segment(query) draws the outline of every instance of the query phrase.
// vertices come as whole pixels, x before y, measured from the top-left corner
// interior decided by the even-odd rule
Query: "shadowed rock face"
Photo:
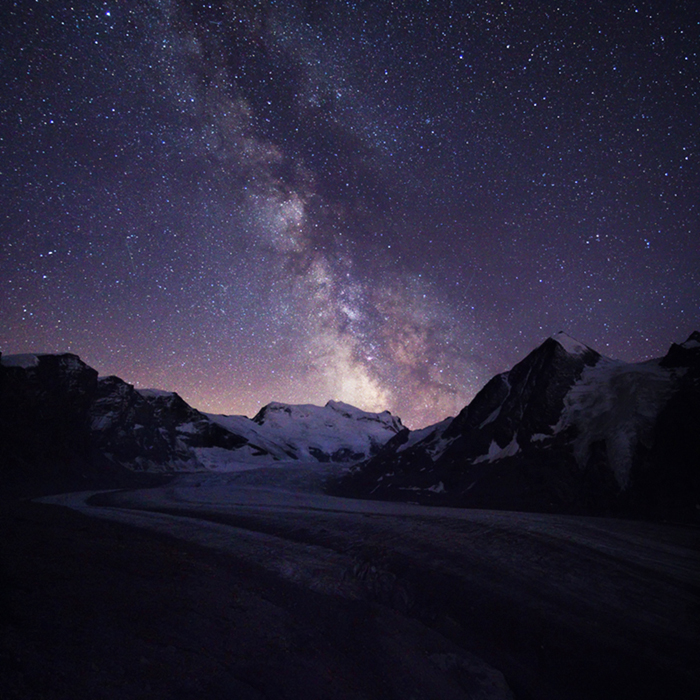
[[[94,399],[90,412],[91,424],[91,441],[94,449],[119,463],[143,470],[198,468],[192,447],[218,447],[226,449],[235,449],[246,444],[246,439],[222,428],[200,412],[191,407],[175,393],[159,392],[141,392],[117,377],[111,376],[98,381]]]
[[[0,409],[3,444],[13,444],[28,452],[49,449],[61,450],[79,447],[74,441],[87,425],[89,411],[97,383],[97,372],[85,364],[74,354],[58,355],[38,355],[34,361],[27,361],[25,365],[9,366],[0,365],[0,390],[2,397]]]
[[[5,482],[25,478],[30,471],[38,469],[43,472],[52,463],[62,465],[63,470],[78,473],[90,457],[89,413],[97,384],[97,372],[72,354],[52,355],[26,356],[21,363],[0,364],[0,457],[2,461],[2,478]]]
[[[191,447],[202,446],[233,448],[246,443],[245,439],[225,430],[188,405],[176,394],[159,393],[144,396],[130,385],[115,377],[98,380],[97,372],[72,354],[10,357],[0,365],[0,436],[5,478],[26,476],[28,471],[68,471],[74,474],[108,472],[115,467],[160,470],[196,465]]]
[[[638,517],[659,517],[693,522],[700,521],[700,335],[695,332],[684,344],[674,345],[663,359],[635,365],[612,361],[563,334],[554,335],[507,372],[495,376],[453,420],[422,433],[421,439],[414,439],[409,431],[402,431],[375,456],[335,486],[340,494],[472,507],[602,514],[626,513]]]
[[[509,371],[494,377],[460,413],[444,433],[446,439],[459,438],[460,444],[450,448],[448,452],[477,457],[487,452],[493,441],[502,449],[515,441],[519,446],[529,443],[534,434],[550,435],[561,414],[564,398],[581,374],[585,367],[594,365],[602,358],[598,353],[588,348],[578,354],[570,354],[555,338],[550,338]]]
[[[665,357],[661,361],[661,366],[672,367],[689,367],[697,380],[697,374],[700,369],[700,331],[694,331],[684,343],[680,344],[673,343]]]
[[[700,522],[700,332],[695,331],[684,344],[673,344],[665,357],[660,360],[660,366],[681,370],[676,389],[659,414],[654,426],[653,438],[648,446],[640,450],[632,475],[632,487],[630,497],[630,507],[633,513],[643,515],[652,514],[658,517],[668,517],[687,522]]]
[[[0,365],[0,454],[2,458],[2,479],[5,483],[24,482],[43,479],[78,478],[123,475],[125,470],[165,471],[180,468],[197,468],[194,447],[218,447],[231,450],[246,444],[245,438],[224,429],[185,403],[178,395],[164,392],[140,392],[117,377],[98,379],[98,373],[72,354],[52,355],[9,356]]]
[[[469,464],[487,464],[470,471],[468,484],[487,478],[492,463],[520,453],[539,438],[551,438],[564,406],[564,397],[580,377],[585,367],[595,365],[601,358],[600,354],[567,338],[568,344],[577,350],[572,353],[554,338],[548,339],[509,371],[493,377],[467,406],[446,427],[441,426],[420,441],[408,447],[402,447],[411,438],[408,432],[401,433],[355,475],[356,483],[370,474],[374,483],[382,474],[421,475],[419,484],[402,484],[399,488],[427,486],[426,479],[454,482]],[[390,484],[382,484],[377,491],[385,493]]]

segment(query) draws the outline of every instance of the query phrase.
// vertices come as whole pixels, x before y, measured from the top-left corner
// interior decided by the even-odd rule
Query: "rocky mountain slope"
[[[242,464],[299,460],[322,461],[355,461],[367,459],[404,426],[387,411],[377,415],[332,400],[324,407],[269,404],[254,417],[209,415],[194,409],[175,393],[156,390],[139,390],[115,376],[98,378],[97,372],[72,354],[52,355],[7,355],[0,358],[0,476],[6,483],[33,476],[122,474],[126,472],[157,473],[240,468]]]
[[[684,344],[673,345],[665,357],[640,363],[627,363],[607,358],[561,332],[550,338],[510,370],[494,377],[456,417],[422,431],[403,431],[385,445],[378,455],[353,470],[338,486],[339,492],[357,496],[477,507],[566,512],[650,515],[685,521],[700,521],[700,333],[694,332]]]

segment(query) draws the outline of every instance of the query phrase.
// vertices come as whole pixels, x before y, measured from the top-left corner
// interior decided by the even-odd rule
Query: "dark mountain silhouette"
[[[683,344],[674,344],[664,358],[641,363],[614,362],[562,333],[551,337],[510,370],[494,377],[455,418],[421,431],[403,431],[385,445],[378,455],[357,467],[334,488],[345,495],[469,507],[598,514],[624,514],[642,517],[659,517],[675,521],[700,521],[700,333],[695,332]]]

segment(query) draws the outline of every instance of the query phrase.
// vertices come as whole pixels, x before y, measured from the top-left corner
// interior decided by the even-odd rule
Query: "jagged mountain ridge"
[[[665,357],[633,364],[612,360],[562,333],[552,336],[511,369],[494,377],[457,416],[420,430],[410,431],[388,412],[368,413],[334,400],[324,406],[268,404],[253,418],[205,414],[191,407],[175,393],[137,389],[117,377],[100,377],[74,354],[0,356],[0,478],[6,481],[38,469],[45,477],[67,470],[75,475],[100,474],[116,470],[147,474],[229,469],[296,460],[361,462],[332,488],[336,494],[406,500],[469,507],[568,512],[651,515],[689,521],[700,520],[700,333],[694,332],[686,342],[673,345]]]
[[[241,416],[223,416],[208,414],[209,418],[216,423],[246,437],[250,444],[266,450],[273,458],[281,461],[294,460],[328,462],[354,462],[365,459],[374,454],[395,434],[405,428],[398,417],[394,417],[388,410],[381,413],[370,413],[342,402],[330,400],[322,407],[309,404],[293,405],[275,402],[266,405],[251,419]]]
[[[149,389],[137,389],[115,376],[101,377],[74,354],[0,356],[0,454],[7,470],[23,471],[40,462],[50,468],[51,462],[74,465],[75,470],[87,469],[91,471],[114,467],[143,472],[191,471],[236,468],[243,464],[299,460],[340,462],[367,459],[404,426],[387,411],[379,414],[366,412],[343,403],[331,401],[324,407],[269,403],[253,418],[206,414],[190,406],[176,393]]]
[[[520,449],[520,444],[551,435],[553,426],[558,421],[565,397],[586,366],[593,366],[603,358],[600,354],[563,333],[551,337],[510,370],[494,376],[477,394],[472,401],[455,417],[419,431],[404,430],[389,442],[381,452],[384,459],[394,451],[401,462],[408,463],[416,456],[428,455],[433,462],[446,455],[461,454],[466,450],[478,462],[491,461],[516,454]]]
[[[339,492],[349,495],[476,507],[591,513],[656,513],[687,520],[698,519],[700,508],[700,334],[695,331],[685,343],[674,345],[664,358],[638,363],[627,363],[609,359],[563,333],[553,335],[510,370],[494,377],[456,417],[414,433],[404,430],[385,445],[378,455],[356,469],[340,483]]]

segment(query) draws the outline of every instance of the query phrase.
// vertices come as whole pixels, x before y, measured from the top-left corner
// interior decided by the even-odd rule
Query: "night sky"
[[[283,1],[202,3],[179,0],[88,2],[4,1],[0,2],[0,350],[4,353],[73,351],[102,374],[115,374],[138,386],[174,390],[200,410],[251,415],[269,401],[323,404],[333,397],[369,410],[390,409],[412,428],[426,425],[459,411],[492,375],[507,368],[560,329],[607,355],[633,361],[661,355],[700,326],[700,15],[697,1],[391,2]]]

